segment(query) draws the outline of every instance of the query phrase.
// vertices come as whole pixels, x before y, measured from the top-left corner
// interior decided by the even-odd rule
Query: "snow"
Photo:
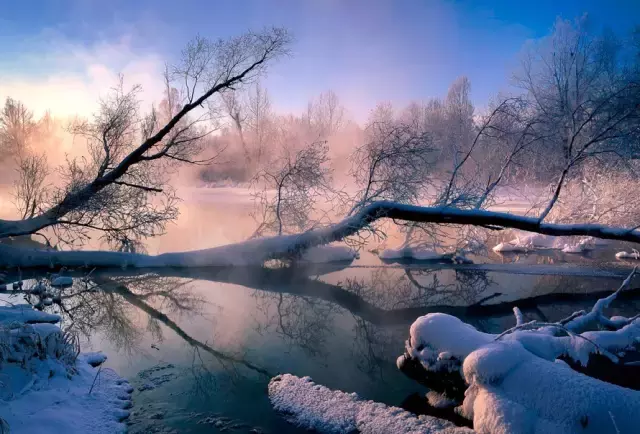
[[[618,290],[596,302],[589,312],[577,312],[561,324],[525,322],[518,309],[514,308],[517,320],[517,326],[499,335],[483,333],[455,317],[440,313],[432,313],[419,318],[412,324],[406,350],[408,356],[418,360],[426,370],[433,372],[445,370],[460,373],[468,385],[463,403],[458,409],[463,417],[473,421],[474,430],[479,433],[568,433],[635,432],[640,422],[640,392],[601,381],[572,370],[560,357],[565,357],[586,366],[592,354],[599,353],[618,363],[618,355],[640,344],[640,318],[606,317],[604,311],[620,292],[629,287],[635,269],[624,281]],[[430,392],[426,397],[434,407],[451,405],[446,398]],[[616,330],[601,330],[601,326],[605,326]]]
[[[637,260],[640,259],[640,252],[634,250],[634,251],[630,253],[625,251],[617,252],[615,256],[619,259],[633,259]]]
[[[32,306],[28,304],[15,304],[17,305],[4,306],[0,306],[0,324],[8,324],[13,322],[24,323],[56,323],[61,320],[59,315],[34,310]]]
[[[496,336],[478,331],[472,326],[451,315],[440,313],[430,313],[417,319],[410,327],[410,337],[406,347],[407,353],[413,358],[418,359],[427,370],[436,371],[443,369],[451,371],[459,368],[459,361],[478,348],[493,341]]]
[[[100,353],[78,354],[76,347],[68,343],[59,327],[52,323],[60,320],[57,316],[44,313],[22,306],[0,306],[0,358],[3,362],[0,366],[0,414],[13,433],[92,433],[96,434],[126,432],[124,421],[129,415],[127,409],[131,407],[131,386],[111,369],[91,366],[104,362],[107,357]],[[26,320],[35,323],[27,325]]]
[[[0,245],[0,251],[5,267],[49,267],[56,266],[79,267],[131,267],[140,268],[163,267],[207,267],[248,266],[263,265],[265,261],[287,257],[311,247],[338,241],[355,234],[368,226],[375,220],[382,218],[450,224],[470,224],[478,226],[494,225],[523,230],[531,229],[542,234],[558,236],[596,236],[602,238],[640,242],[640,231],[595,224],[560,224],[539,222],[537,218],[477,209],[469,210],[446,207],[425,207],[378,200],[363,208],[357,213],[334,224],[296,234],[254,239],[239,243],[202,250],[151,255],[122,252],[29,250],[7,245]],[[37,224],[28,220],[28,225]]]
[[[123,422],[130,413],[126,410],[131,407],[131,386],[112,370],[107,368],[93,368],[81,354],[75,364],[75,372],[68,376],[62,364],[54,359],[41,360],[30,373],[14,364],[3,365],[1,372],[3,381],[3,394],[9,390],[14,391],[10,397],[4,396],[0,403],[0,413],[11,428],[11,432],[33,434],[44,432],[51,433],[94,433],[92,434],[126,432],[126,426]]]
[[[590,236],[578,238],[567,236],[553,236],[535,233],[530,233],[522,231],[518,231],[515,238],[507,242],[500,243],[493,248],[494,251],[499,253],[510,252],[516,253],[529,252],[540,249],[548,249],[561,250],[566,253],[583,253],[593,249],[597,246],[606,245],[605,240],[599,240]]]
[[[616,386],[572,371],[566,365],[542,359],[529,352],[518,341],[505,341],[487,345],[470,354],[464,361],[463,369],[465,379],[469,385],[462,407],[462,415],[473,420],[475,431],[481,433],[570,433],[574,432],[591,433],[618,432],[635,432],[640,423],[640,392]]]
[[[521,245],[514,243],[508,242],[510,243],[500,243],[491,249],[495,252],[502,253],[508,252],[517,253],[522,253],[527,252],[531,249],[525,245]]]
[[[545,360],[552,361],[562,356],[567,356],[585,366],[592,353],[614,353],[628,348],[640,342],[640,318],[634,321],[624,318],[619,318],[619,322],[627,325],[615,331],[585,332],[579,335],[555,336],[551,333],[559,330],[551,326],[541,327],[537,330],[517,330],[504,336],[480,332],[472,326],[453,316],[441,313],[431,313],[417,319],[410,327],[410,338],[406,343],[406,351],[409,356],[418,360],[426,370],[436,372],[444,370],[452,372],[460,369],[462,361],[473,352],[499,339],[506,341],[516,341],[532,354]],[[590,314],[574,320],[584,322],[583,318],[591,319]],[[570,328],[573,323],[568,323],[565,327]]]
[[[288,374],[275,376],[270,382],[268,388],[269,398],[275,410],[282,413],[287,420],[298,427],[323,433],[336,433],[355,432],[372,434],[377,433],[426,433],[471,434],[473,430],[458,427],[447,421],[428,416],[416,416],[404,410],[360,398],[357,394],[331,390],[321,385],[317,385],[308,377],[301,378]]]
[[[427,400],[429,404],[433,407],[438,408],[444,408],[451,407],[456,405],[456,401],[449,398],[445,395],[434,391],[429,391],[426,395]]]
[[[312,263],[323,263],[347,261],[352,261],[359,258],[358,252],[345,246],[318,246],[307,249],[301,256],[301,261]]]
[[[83,354],[85,361],[89,364],[94,367],[96,367],[102,364],[107,360],[107,356],[101,352],[88,352],[90,353],[85,353]]]

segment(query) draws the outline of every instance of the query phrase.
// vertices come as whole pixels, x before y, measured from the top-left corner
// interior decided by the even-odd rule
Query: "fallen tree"
[[[511,228],[554,236],[590,236],[598,238],[640,243],[640,231],[633,228],[612,227],[596,224],[559,224],[542,222],[537,218],[484,210],[469,210],[446,207],[424,207],[385,201],[371,203],[354,215],[335,224],[297,234],[260,238],[239,243],[202,250],[152,255],[124,252],[29,250],[0,244],[0,266],[28,268],[33,267],[131,267],[136,268],[169,267],[240,266],[261,265],[270,260],[294,258],[307,249],[343,240],[362,231],[372,230],[372,223],[384,218],[413,222],[476,226],[493,229]]]

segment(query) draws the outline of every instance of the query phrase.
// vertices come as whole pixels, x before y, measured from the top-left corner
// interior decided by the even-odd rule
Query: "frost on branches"
[[[516,326],[498,335],[483,333],[455,317],[440,313],[429,314],[419,318],[412,324],[405,354],[398,359],[398,367],[409,376],[451,400],[458,414],[472,421],[475,431],[483,433],[568,433],[634,432],[640,424],[640,405],[638,353],[640,346],[640,316],[625,318],[617,316],[607,317],[604,311],[618,295],[630,285],[635,269],[616,292],[597,301],[591,310],[576,312],[567,318],[554,323],[526,322],[518,307],[514,308]]]

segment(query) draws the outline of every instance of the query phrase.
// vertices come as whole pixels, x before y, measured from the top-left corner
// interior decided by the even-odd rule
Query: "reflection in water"
[[[61,291],[58,304],[43,307],[63,314],[63,328],[89,336],[102,335],[116,349],[134,358],[140,347],[165,342],[167,329],[189,346],[181,362],[183,379],[188,376],[189,381],[182,385],[177,378],[170,388],[172,394],[177,390],[192,398],[168,398],[169,391],[139,392],[139,399],[162,399],[167,411],[175,410],[178,402],[186,408],[224,408],[234,418],[254,417],[253,423],[264,423],[276,431],[287,430],[277,416],[271,414],[264,388],[269,378],[282,371],[312,376],[319,382],[357,392],[366,397],[398,406],[407,395],[422,389],[405,378],[395,367],[395,359],[402,351],[409,324],[419,316],[433,311],[446,312],[487,330],[511,325],[513,301],[502,294],[511,285],[523,280],[522,276],[505,281],[505,277],[481,271],[404,268],[373,268],[361,272],[335,265],[310,268],[203,269],[113,270],[87,272],[65,271],[76,278],[72,286]],[[526,297],[516,303],[525,314],[552,321],[583,304],[587,306],[615,286],[604,279],[578,279],[574,277],[526,276],[529,281],[528,292],[516,291]],[[223,339],[201,337],[215,336],[217,331],[234,334],[231,339],[247,343],[252,352],[242,351]],[[197,425],[197,418],[185,416],[178,420],[164,420],[166,424],[187,424],[206,433],[208,426]],[[27,284],[14,295],[24,294],[35,305],[41,300],[31,291],[32,285]],[[630,290],[621,297],[630,305],[640,298],[640,290]],[[576,287],[577,293],[566,295],[552,291]],[[258,409],[249,416],[242,410],[249,403]],[[229,317],[242,322],[244,327],[230,327]],[[250,288],[240,302],[238,287]],[[208,315],[218,319],[212,323],[202,320]],[[34,274],[26,277],[37,279],[46,276]],[[166,358],[172,353],[157,351]],[[194,325],[205,323],[197,330]]]

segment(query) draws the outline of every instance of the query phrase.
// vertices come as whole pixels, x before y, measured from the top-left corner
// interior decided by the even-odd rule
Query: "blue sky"
[[[197,33],[213,37],[235,35],[247,29],[275,25],[288,27],[295,37],[294,56],[277,64],[265,82],[275,103],[281,110],[299,110],[311,98],[326,89],[333,89],[359,119],[378,101],[389,100],[398,104],[444,94],[450,82],[460,75],[466,75],[471,79],[474,102],[480,106],[508,84],[509,77],[518,64],[518,55],[525,41],[547,35],[557,16],[571,19],[588,12],[594,24],[623,32],[640,22],[640,0],[475,1],[361,0],[192,0],[178,1],[156,0],[116,0],[104,1],[82,0],[0,0],[0,98],[14,92],[29,93],[30,83],[41,85],[46,79],[49,86],[73,86],[71,90],[43,94],[58,101],[61,95],[97,92],[111,72],[130,70],[133,76],[145,80],[157,73],[163,62],[175,56],[186,41]],[[93,80],[86,88],[66,76],[82,81]],[[86,100],[95,99],[98,95],[86,95]]]

